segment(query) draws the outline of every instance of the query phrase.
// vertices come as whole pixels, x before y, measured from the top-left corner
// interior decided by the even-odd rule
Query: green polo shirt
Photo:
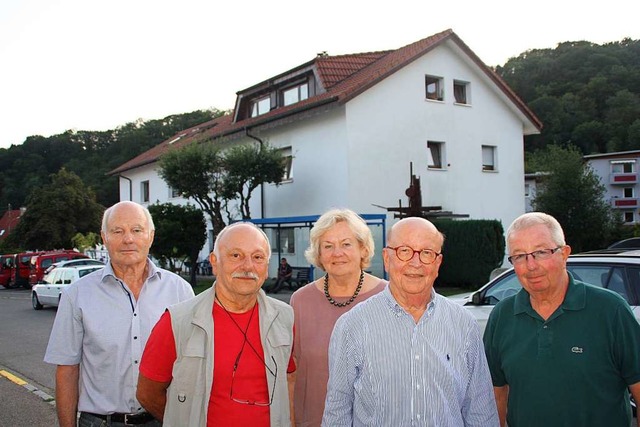
[[[545,321],[532,309],[528,293],[523,289],[517,294],[502,301],[492,310],[484,335],[485,348],[494,386],[509,385],[507,420],[510,427],[595,426],[629,426],[632,419],[627,386],[640,381],[640,327],[628,305],[618,294],[574,280],[569,273],[570,281],[567,293],[561,306]]]

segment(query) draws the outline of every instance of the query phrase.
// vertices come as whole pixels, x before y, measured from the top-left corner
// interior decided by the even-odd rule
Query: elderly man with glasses
[[[384,264],[389,276],[389,285],[385,290],[363,302],[338,319],[330,341],[328,390],[322,425],[327,427],[342,426],[410,426],[415,425],[436,426],[498,426],[498,417],[479,327],[473,317],[462,307],[437,294],[433,287],[442,259],[443,236],[431,222],[421,218],[406,218],[396,223],[389,232],[388,244],[383,253]]]
[[[575,280],[567,271],[566,262],[572,248],[565,244],[563,229],[554,217],[539,212],[531,212],[518,217],[506,231],[508,257],[523,287],[519,293],[503,300],[491,311],[484,337],[485,347],[492,377],[501,424],[513,427],[530,426],[628,426],[632,423],[628,389],[638,402],[640,397],[640,327],[626,301],[616,293]]]
[[[137,396],[141,404],[166,426],[203,426],[287,426],[291,424],[290,406],[295,366],[292,357],[293,333],[293,310],[288,304],[266,296],[261,287],[267,277],[270,252],[270,244],[264,232],[251,223],[237,223],[224,228],[217,237],[210,259],[216,279],[212,287],[190,301],[170,307],[161,318],[151,334],[142,358]]]

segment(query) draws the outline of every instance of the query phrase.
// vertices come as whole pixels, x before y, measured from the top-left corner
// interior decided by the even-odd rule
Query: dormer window
[[[308,98],[308,82],[303,83],[286,89],[282,91],[283,101],[284,106],[290,105],[306,99]]]
[[[255,117],[266,113],[270,111],[271,103],[270,96],[266,96],[262,98],[259,98],[251,102],[251,112],[250,116]]]

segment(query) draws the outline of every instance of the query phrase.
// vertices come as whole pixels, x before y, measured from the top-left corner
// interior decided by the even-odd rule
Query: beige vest
[[[176,347],[177,358],[174,364],[172,373],[173,379],[168,389],[163,426],[168,427],[206,427],[208,404],[214,375],[213,368],[213,318],[212,313],[215,288],[215,282],[212,288],[189,300],[169,308]],[[260,333],[266,362],[273,357],[278,366],[274,392],[274,381],[267,381],[269,394],[274,393],[273,401],[270,407],[270,415],[271,427],[290,426],[290,419],[287,371],[293,340],[293,309],[287,304],[269,297],[260,289],[258,296]],[[267,379],[272,374],[267,373]]]

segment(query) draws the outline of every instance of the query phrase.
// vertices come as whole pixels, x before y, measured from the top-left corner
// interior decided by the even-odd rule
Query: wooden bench
[[[296,289],[310,282],[310,267],[292,267],[292,273],[291,278],[284,282],[288,283],[290,289]]]

